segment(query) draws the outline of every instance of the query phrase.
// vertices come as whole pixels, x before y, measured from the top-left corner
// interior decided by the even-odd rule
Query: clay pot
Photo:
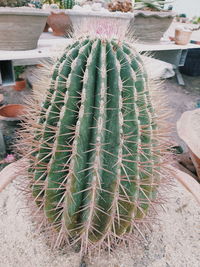
[[[16,8],[2,7],[0,10],[0,36],[1,41],[0,42],[0,50],[12,50],[16,51],[21,50],[31,50],[37,48],[38,40],[44,28],[49,12],[32,8]]]
[[[169,12],[163,11],[164,12],[158,11],[153,11],[138,10],[134,11],[134,17],[131,21],[129,27],[129,34],[135,38],[135,40],[137,40],[142,43],[155,43],[160,42],[160,40],[171,24],[175,16],[175,13],[170,11]]]
[[[72,26],[71,21],[68,15],[67,15],[63,12],[56,13],[52,12],[51,11],[51,15],[49,15],[47,21],[48,25],[52,28],[53,32],[53,35],[58,36],[65,36],[71,33]]]
[[[48,32],[50,27],[48,24],[49,23],[46,23],[44,28],[43,32]]]
[[[21,115],[22,116],[25,112],[26,107],[25,105],[17,104],[9,104],[0,108],[0,119],[3,120],[19,120]]]
[[[125,38],[126,30],[127,29],[130,22],[134,16],[135,15],[131,12],[109,12],[93,11],[91,12],[87,10],[76,10],[66,9],[65,12],[70,18],[74,30],[77,31],[76,30],[82,35],[86,35],[90,32],[92,32],[105,35],[106,36],[110,37],[111,31],[114,36],[119,36],[119,32],[120,34],[120,39],[121,39]],[[123,32],[118,29],[122,27],[123,24]],[[114,25],[115,27],[112,26]]]
[[[189,149],[189,153],[191,158],[196,170],[197,174],[199,178],[199,182],[200,180],[200,157],[199,157],[195,154],[193,153],[191,149]]]
[[[0,172],[0,192],[11,182],[16,178],[17,178],[19,174],[21,174],[24,169],[26,168],[27,164],[27,160],[23,159],[21,159],[17,161],[12,163],[7,166],[1,171]]]
[[[189,150],[189,153],[197,173],[200,183],[200,142],[199,144],[200,136],[199,126],[200,124],[200,110],[199,108],[194,110],[184,112],[181,117],[177,123],[177,131],[179,136],[186,144]]]
[[[187,190],[191,193],[198,202],[200,205],[200,185],[193,177],[186,173],[176,168],[175,168],[171,165],[168,166],[168,168],[173,172],[171,172],[174,176],[185,188]]]
[[[187,31],[176,29],[175,32],[175,44],[180,45],[187,45],[189,43],[191,36],[192,32],[191,31]]]
[[[14,87],[13,85],[13,89],[17,91],[21,91],[25,89],[26,87],[26,81],[23,79],[19,80],[16,81]]]

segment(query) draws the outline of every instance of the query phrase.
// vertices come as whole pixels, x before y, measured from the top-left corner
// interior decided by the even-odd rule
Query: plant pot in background
[[[29,50],[37,48],[37,43],[40,36],[43,31],[49,12],[44,11],[32,8],[9,8],[0,8],[0,50],[15,50],[13,51],[22,50]]]
[[[196,110],[188,111],[184,112],[179,120],[178,119],[177,126],[177,131],[179,136],[186,144],[188,148],[189,152],[191,158],[197,173],[200,183],[200,141],[199,143],[200,137],[200,133],[199,129],[200,121],[200,109],[194,109]]]
[[[93,12],[86,10],[76,10],[66,9],[65,12],[70,18],[71,20],[73,29],[81,36],[86,35],[90,32],[98,33],[101,35],[109,36],[109,38],[112,33],[114,37],[115,36],[120,36],[120,38],[123,39],[123,35],[125,35],[127,29],[131,19],[134,17],[133,13],[129,12],[111,12],[91,11]]]
[[[175,32],[175,44],[180,45],[187,45],[189,43],[192,33],[192,31],[187,31],[176,29]]]
[[[26,106],[21,104],[9,104],[7,105],[6,105],[0,108],[0,120],[20,120],[21,116],[25,113]]]
[[[49,23],[46,23],[44,28],[43,32],[48,32],[50,27],[48,24]]]
[[[196,170],[197,174],[199,178],[199,182],[200,180],[200,157],[193,153],[191,149],[189,149],[189,153],[191,158]]]
[[[53,31],[53,35],[58,36],[67,36],[70,32],[71,34],[72,26],[71,21],[68,15],[63,12],[50,12],[52,13],[48,16],[47,23],[52,29]]]
[[[21,91],[25,89],[26,87],[26,80],[22,79],[18,80],[17,81],[16,79],[15,84],[13,87],[14,90],[17,91]]]
[[[137,10],[135,11],[134,12],[134,17],[131,21],[129,27],[129,33],[134,36],[134,37],[138,42],[145,43],[152,43],[159,42],[163,35],[169,27],[171,24],[176,13],[172,12],[150,11]]]

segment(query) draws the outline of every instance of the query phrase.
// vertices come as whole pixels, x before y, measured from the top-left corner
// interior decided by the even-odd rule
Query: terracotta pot
[[[0,118],[3,120],[16,119],[20,119],[20,115],[21,117],[25,112],[26,107],[25,105],[17,104],[9,104],[0,108]]]
[[[175,43],[178,45],[187,45],[189,43],[191,36],[192,32],[190,31],[185,31],[177,29],[175,31]]]
[[[25,89],[26,87],[26,81],[23,79],[16,81],[14,87],[13,85],[13,89],[17,91],[21,91]]]
[[[71,33],[72,26],[71,21],[68,15],[67,15],[63,12],[56,13],[52,12],[51,11],[51,15],[49,15],[47,21],[48,25],[52,28],[53,32],[53,35],[58,36],[65,36]]]
[[[49,12],[32,8],[14,8],[2,7],[0,10],[0,40],[1,38],[0,45],[0,50],[15,50],[13,51],[22,50],[29,50],[37,48],[37,43],[40,36],[44,28]]]

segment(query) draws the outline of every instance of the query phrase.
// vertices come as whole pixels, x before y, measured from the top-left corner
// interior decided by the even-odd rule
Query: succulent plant
[[[55,5],[53,4],[58,5],[58,7],[61,7],[62,1],[63,0],[43,0],[42,3],[43,4]]]
[[[30,164],[28,171],[30,182],[29,188],[42,215],[42,221],[47,220],[57,237],[54,246],[58,246],[65,241],[72,244],[76,243],[82,247],[81,251],[86,254],[91,246],[101,247],[106,243],[109,247],[123,239],[127,240],[134,230],[138,228],[138,222],[144,223],[144,218],[153,204],[158,201],[157,188],[161,181],[163,143],[162,138],[164,132],[159,132],[159,121],[152,102],[149,80],[141,57],[128,43],[97,36],[91,37],[79,38],[66,48],[64,54],[56,61],[46,98],[40,108],[34,106],[27,119],[26,125],[27,127],[24,150],[28,148],[27,154],[29,158]]]
[[[37,1],[31,0],[30,3],[30,5],[36,8],[41,9],[42,7],[42,2],[41,1]]]
[[[156,10],[160,11],[164,9],[164,5],[167,4],[173,3],[175,1],[173,0],[166,1],[164,0],[135,0],[135,4],[134,9],[146,9],[144,8]]]
[[[20,77],[25,71],[26,67],[24,66],[14,66],[15,80],[17,81],[21,79]]]
[[[65,9],[72,9],[75,4],[75,0],[62,0],[62,7]]]
[[[47,4],[52,5],[54,4],[58,5],[59,8],[68,9],[72,9],[75,4],[75,0],[44,0],[43,3],[43,4]]]
[[[114,12],[118,11],[125,12],[132,12],[133,10],[133,5],[131,0],[126,0],[122,1],[120,0],[116,0],[118,1],[113,1],[109,3],[108,2],[108,7],[109,11]]]
[[[24,6],[30,1],[22,0],[0,0],[0,6],[3,7],[7,7],[5,6],[10,7],[19,7]]]

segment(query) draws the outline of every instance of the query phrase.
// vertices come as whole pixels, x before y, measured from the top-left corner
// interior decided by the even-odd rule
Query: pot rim
[[[6,121],[17,121],[21,120],[22,115],[20,115],[13,117],[8,117],[1,115],[0,116],[0,120],[3,121],[1,120]],[[26,107],[25,105],[21,104],[6,104],[8,105],[3,105],[0,109],[0,110],[9,107],[7,108],[11,107],[16,106],[23,108],[21,109],[25,109]]]
[[[66,14],[70,16],[79,16],[96,17],[108,18],[125,19],[130,19],[134,17],[134,13],[132,12],[113,12],[108,11],[108,12],[97,11],[79,10],[63,10],[65,13]]]
[[[153,17],[151,16],[155,17],[162,18],[170,17],[174,17],[176,16],[176,12],[172,11],[155,11],[139,10],[134,10],[134,13],[135,17],[139,15],[143,16],[144,17]]]
[[[9,7],[0,7],[0,15],[10,15],[31,16],[29,15],[36,16],[46,16],[46,18],[49,14],[49,12],[47,11],[35,9],[34,8],[24,7],[13,8]]]

